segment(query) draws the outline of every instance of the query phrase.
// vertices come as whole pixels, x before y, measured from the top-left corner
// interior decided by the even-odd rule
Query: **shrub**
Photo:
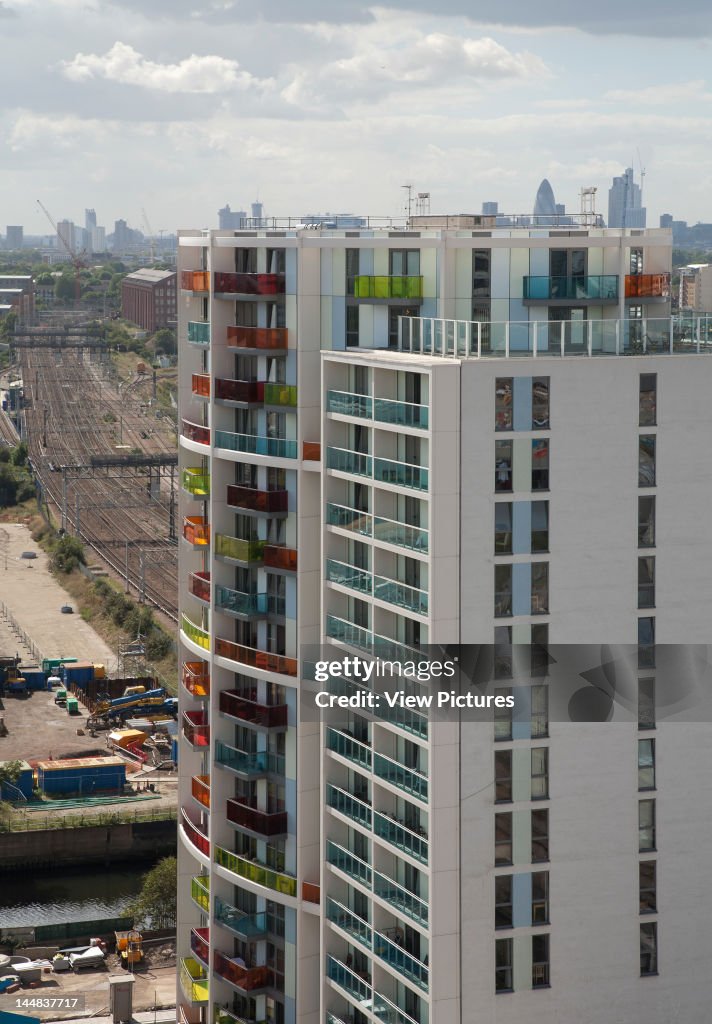
[[[81,564],[86,564],[84,549],[80,539],[65,534],[58,542],[52,557],[51,567],[54,571],[68,574],[75,570]]]

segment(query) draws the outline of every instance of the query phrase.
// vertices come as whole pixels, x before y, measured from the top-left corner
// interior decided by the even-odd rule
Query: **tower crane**
[[[87,254],[85,249],[78,253],[75,247],[69,244],[69,240],[64,237],[63,233],[59,232],[56,222],[44,204],[38,198],[37,203],[54,229],[64,248],[69,255],[74,270],[75,280],[75,306],[79,306],[81,295],[81,284],[79,274],[80,270],[85,268],[89,265],[86,259]]]
[[[151,262],[155,264],[156,258],[156,240],[155,235],[151,227],[145,208],[141,209],[143,224],[148,233],[147,237],[149,242]]]

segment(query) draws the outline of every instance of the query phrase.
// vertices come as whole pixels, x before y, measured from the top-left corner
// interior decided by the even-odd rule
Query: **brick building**
[[[176,317],[176,272],[144,268],[128,275],[122,282],[122,316],[150,332],[169,325],[175,325]]]

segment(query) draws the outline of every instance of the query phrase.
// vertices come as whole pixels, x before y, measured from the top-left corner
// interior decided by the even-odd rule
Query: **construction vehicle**
[[[122,968],[126,970],[133,970],[138,966],[142,964],[144,956],[142,946],[143,939],[141,934],[137,929],[133,929],[126,931],[115,931],[116,947],[116,952],[120,958]]]
[[[112,699],[106,694],[98,695],[96,704],[93,710],[94,715],[118,712],[120,713],[139,708],[145,709],[161,707],[166,703],[166,690],[162,686],[152,690],[146,691],[141,687],[141,692],[127,693],[120,697]],[[131,687],[127,689],[139,689],[136,687]]]
[[[55,704],[62,706],[66,706],[67,702],[67,693],[66,689],[57,689],[54,700]]]

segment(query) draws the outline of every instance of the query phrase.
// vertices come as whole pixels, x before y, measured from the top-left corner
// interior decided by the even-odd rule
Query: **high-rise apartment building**
[[[580,228],[484,229],[473,217],[427,218],[396,229],[181,232],[178,245],[181,510],[180,595],[182,661],[179,853],[179,1019],[190,1024],[459,1024],[576,1021],[704,1021],[707,1010],[705,961],[712,925],[705,895],[707,821],[712,808],[709,755],[687,726],[655,722],[653,644],[706,641],[710,607],[709,544],[698,524],[712,494],[707,465],[709,410],[705,334],[670,319],[671,233]],[[415,661],[427,644],[494,644],[496,687],[515,701],[492,721],[436,722],[414,711],[393,721],[363,708],[347,710],[341,722],[315,722],[309,679],[316,644],[347,654]],[[638,644],[643,667],[621,723],[561,722],[549,714],[549,676],[535,661],[527,685],[510,695],[512,651],[520,644]]]
[[[92,230],[97,227],[97,219],[95,209],[85,209],[85,230],[91,234]]]
[[[6,249],[11,250],[18,250],[22,248],[23,244],[23,226],[19,225],[8,225],[6,228]]]
[[[76,244],[74,223],[70,220],[62,220],[57,223],[57,237],[56,246],[60,251],[69,253],[73,251]]]
[[[642,229],[646,227],[646,210],[642,205],[642,187],[634,182],[634,168],[627,168],[621,176],[614,177],[609,192],[608,215],[608,228]]]

